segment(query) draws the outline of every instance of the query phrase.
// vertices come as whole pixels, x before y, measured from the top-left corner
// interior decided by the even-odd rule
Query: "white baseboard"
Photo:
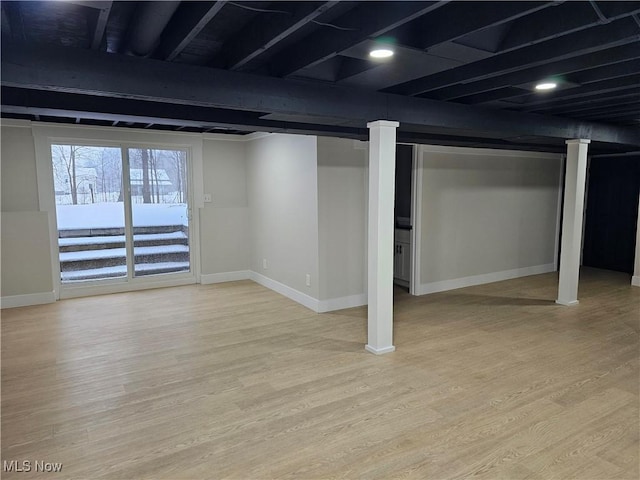
[[[395,350],[395,346],[391,346],[380,348],[376,348],[368,344],[365,345],[365,350],[376,355],[382,355],[388,353],[394,352]]]
[[[633,286],[635,286],[640,287],[640,275],[635,275],[632,277],[631,284]]]
[[[250,279],[250,270],[244,270],[240,271],[227,272],[211,274],[201,274],[201,284],[212,284],[228,282],[235,281],[246,280]]]
[[[55,292],[48,292],[29,294],[10,296],[1,297],[0,302],[0,308],[11,308],[36,305],[51,303],[56,302]]]
[[[363,294],[354,295],[319,301],[318,309],[318,313],[322,313],[367,305],[367,295],[363,293]]]
[[[258,273],[254,271],[250,271],[250,279],[261,285],[274,291],[316,312],[319,312],[319,301],[312,297],[279,282]]]
[[[420,285],[417,291],[417,295],[423,295],[483,284],[490,283],[517,278],[532,275],[547,273],[555,271],[555,264],[548,264],[490,273],[448,280],[429,283]]]
[[[257,283],[278,293],[312,310],[317,313],[322,313],[365,305],[367,304],[367,294],[362,294],[342,297],[325,300],[320,301],[308,295],[254,271],[248,271],[249,278]]]

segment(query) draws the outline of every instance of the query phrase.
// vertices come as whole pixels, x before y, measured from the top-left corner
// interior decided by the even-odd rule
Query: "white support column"
[[[558,297],[556,303],[569,306],[578,304],[577,296],[578,292],[583,216],[586,181],[587,151],[590,140],[584,139],[566,140],[567,148],[563,215]]]
[[[369,154],[369,212],[368,235],[368,342],[364,349],[377,355],[393,352],[393,311],[394,223],[396,128],[400,126],[398,122],[380,120],[367,124],[370,133]]]

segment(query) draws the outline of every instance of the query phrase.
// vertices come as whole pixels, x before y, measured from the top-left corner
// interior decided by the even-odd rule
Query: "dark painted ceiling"
[[[97,66],[106,57],[99,52],[139,59],[140,66],[151,60],[171,63],[174,70],[185,64],[213,71],[222,70],[292,80],[290,84],[336,86],[363,96],[376,92],[397,96],[425,99],[478,107],[478,112],[504,111],[545,115],[570,120],[582,131],[591,131],[593,122],[606,125],[610,132],[640,130],[640,1],[464,2],[460,1],[384,2],[256,2],[195,2],[181,1],[144,2],[70,1],[2,1],[3,71],[6,52],[33,45],[74,56],[77,49],[93,52]],[[201,102],[167,102],[124,95],[106,101],[112,93],[56,88],[38,84],[3,81],[2,92],[2,117],[192,131],[244,133],[257,130],[317,133],[363,138],[367,136],[362,122],[348,122],[348,115],[311,115],[306,109],[285,113],[276,109],[253,109],[238,103],[239,108],[212,108]],[[422,143],[562,150],[564,141],[540,128],[524,134],[488,134],[473,126],[409,128],[401,124],[398,139]],[[594,148],[613,152],[637,150],[638,146],[621,145],[613,141],[594,144]],[[374,60],[368,54],[376,46],[388,46],[396,52],[390,59]],[[559,87],[547,93],[534,91],[536,82],[552,79]]]

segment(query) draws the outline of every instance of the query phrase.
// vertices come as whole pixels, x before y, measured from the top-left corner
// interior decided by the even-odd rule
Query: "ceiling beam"
[[[317,128],[307,124],[266,120],[262,119],[264,112],[250,112],[219,109],[197,106],[173,104],[118,98],[36,90],[29,90],[2,86],[2,103],[1,109],[3,113],[27,115],[41,115],[53,117],[90,119],[103,121],[145,123],[149,126],[154,124],[195,128],[223,128],[247,131],[262,131],[271,132],[280,131],[285,127],[290,131],[302,130],[306,133],[317,132],[355,133],[366,135],[366,128],[359,129],[337,126],[328,127],[322,126]]]
[[[264,132],[330,136],[368,140],[368,132],[366,128],[360,128],[333,126],[320,126],[301,123],[264,121],[242,112],[233,112],[214,110],[208,108],[161,104],[153,102],[138,101],[55,93],[4,88],[3,92],[11,103],[1,106],[2,114],[6,116],[17,115],[32,115],[39,121],[39,115],[55,118],[68,119],[78,118],[109,123],[113,126],[119,125],[144,124],[143,130],[158,126],[198,129],[208,132],[219,130],[236,130],[246,132],[260,131]],[[416,131],[398,131],[397,142],[439,145],[560,152],[564,149],[553,144],[547,145],[541,143],[533,144],[513,140],[491,139],[460,135],[456,136]],[[238,114],[245,115],[244,119],[239,119]],[[42,106],[32,106],[35,102]],[[195,116],[202,120],[194,120]]]
[[[468,83],[460,84],[435,90],[428,93],[428,98],[440,100],[449,100],[493,90],[504,87],[519,85],[548,78],[552,76],[560,76],[589,69],[595,67],[611,65],[629,60],[640,58],[640,45],[637,41],[629,44],[576,57],[553,62],[522,70],[507,73],[499,76]]]
[[[104,4],[103,8],[99,8],[94,14],[94,19],[92,20],[93,26],[93,34],[90,48],[94,50],[100,48],[105,32],[112,5],[111,1],[106,2],[99,2]]]
[[[104,113],[87,110],[78,110],[43,108],[30,106],[2,105],[0,108],[3,114],[44,116],[58,118],[72,118],[79,116],[83,119],[112,122],[113,127],[119,123],[138,124],[146,124],[143,128],[147,129],[155,125],[169,126],[183,128],[205,129],[209,131],[217,129],[223,129],[250,132],[258,131],[272,133],[293,133],[303,135],[319,135],[366,139],[368,134],[366,129],[329,127],[297,123],[265,122],[229,123],[228,119],[217,121],[196,121],[182,118],[178,115],[173,115],[169,117],[149,117],[138,111],[135,115],[123,113]]]
[[[226,2],[222,1],[208,2],[201,1],[199,2],[191,2],[178,9],[174,17],[162,35],[160,44],[155,55],[156,58],[160,58],[170,61],[176,58],[200,32],[222,9]]]
[[[227,68],[233,70],[248,70],[255,66],[256,59],[272,48],[336,6],[340,3],[336,0],[321,3],[315,2],[283,2],[277,5],[278,9],[289,11],[289,15],[276,15],[266,23],[263,17],[259,16],[253,20],[245,27],[226,42],[220,56],[222,61]],[[221,59],[216,59],[213,63],[218,63]]]
[[[288,76],[303,68],[315,65],[371,37],[376,37],[445,5],[447,1],[422,1],[418,2],[364,2],[331,22],[337,28],[325,27],[306,37],[304,41],[285,49],[277,54],[270,62],[270,67],[273,74],[283,77]]]
[[[358,128],[364,128],[369,121],[384,119],[399,121],[402,128],[411,129],[412,125],[441,128],[453,134],[457,131],[475,131],[480,136],[500,138],[505,136],[532,135],[555,138],[586,138],[603,142],[640,145],[640,131],[599,124],[572,121],[562,118],[495,110],[437,101],[372,92],[366,92],[346,87],[280,79],[190,65],[184,65],[94,51],[59,47],[2,42],[1,49],[2,76],[0,81],[3,86],[157,102],[289,115],[302,115],[319,120],[313,122],[322,125],[322,118],[339,118]]]
[[[511,51],[493,56],[485,59],[397,85],[385,90],[391,93],[397,93],[407,95],[419,95],[429,91],[455,84],[494,77],[507,73],[542,65],[551,61],[567,59],[634,42],[640,38],[638,27],[632,18],[624,18],[605,25],[601,25],[517,50]]]

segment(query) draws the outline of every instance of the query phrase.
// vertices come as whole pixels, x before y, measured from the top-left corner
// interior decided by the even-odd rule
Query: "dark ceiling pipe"
[[[128,41],[125,50],[126,54],[142,57],[146,57],[152,54],[159,44],[161,35],[163,31],[180,4],[180,1],[147,1],[141,2],[137,10],[136,15],[129,28]]]

